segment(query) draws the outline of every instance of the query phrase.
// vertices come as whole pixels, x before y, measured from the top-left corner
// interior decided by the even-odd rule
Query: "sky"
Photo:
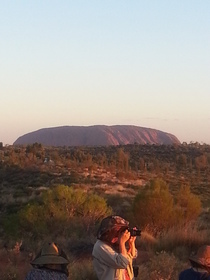
[[[0,0],[0,113],[0,143],[12,145],[18,137],[30,132],[44,128],[62,126],[121,125],[133,125],[157,129],[174,135],[182,142],[195,142],[210,144],[210,4],[209,0],[103,0],[22,0],[16,1]]]

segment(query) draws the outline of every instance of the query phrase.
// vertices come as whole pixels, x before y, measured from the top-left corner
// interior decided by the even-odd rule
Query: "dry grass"
[[[144,280],[148,279],[157,280],[173,280],[178,279],[178,274],[189,265],[188,260],[190,254],[198,249],[202,244],[210,244],[209,210],[207,209],[205,212],[195,224],[191,223],[184,227],[174,228],[162,233],[156,237],[145,231],[142,232],[141,237],[137,237],[136,243],[139,253],[136,263],[139,267],[139,276],[135,279]],[[23,280],[30,269],[31,269],[30,262],[35,255],[37,250],[41,245],[40,243],[24,240],[24,251],[21,250],[21,241],[15,242],[4,248],[2,241],[0,252],[0,271],[4,272],[1,276],[1,280]],[[69,268],[69,279],[97,280],[93,269],[91,259],[91,253],[89,252],[85,254],[83,259],[79,259],[69,254],[70,263]],[[64,237],[56,241],[65,249],[71,251],[70,244],[70,240],[66,240]]]
[[[95,272],[94,272],[91,258],[86,258],[88,259],[80,259],[75,262],[71,263],[68,268],[69,268],[69,279],[80,280],[97,280],[97,278]]]
[[[18,247],[18,242],[13,249],[9,249],[1,248],[0,251],[0,272],[2,272],[1,276],[1,280],[21,280],[25,278],[26,274],[29,270],[30,268],[30,263],[32,255],[29,254],[25,252],[20,252],[19,248]]]
[[[150,256],[146,261],[142,261],[139,265],[139,276],[135,279],[148,280],[146,279],[159,280],[173,280],[178,279],[178,275],[183,268],[187,267],[187,264],[181,262],[172,254],[163,251],[159,253],[150,252]],[[78,280],[97,280],[96,276],[93,269],[91,258],[88,258],[75,260],[70,263],[69,268],[69,279]],[[30,269],[26,258],[24,262],[19,254],[19,259],[16,263],[5,264],[0,268],[4,273],[1,278],[3,280],[23,280]]]
[[[183,269],[187,266],[185,263],[182,263],[172,254],[163,251],[159,253],[154,253],[154,255],[145,263],[140,265],[139,268],[140,273],[137,279],[145,280],[149,279],[154,280],[177,280],[180,272]]]
[[[195,224],[191,224],[185,227],[171,229],[157,237],[153,236],[147,232],[142,232],[141,238],[137,238],[137,246],[139,250],[139,255],[136,261],[140,269],[138,279],[144,280],[148,279],[155,280],[177,280],[179,272],[188,266],[188,258],[190,254],[203,244],[210,244],[210,209],[206,208],[203,212],[199,221]],[[1,246],[0,253],[0,272],[4,271],[0,278],[2,280],[23,280],[30,269],[31,269],[30,262],[40,244],[34,243],[30,241],[24,241],[25,245],[25,251],[18,250],[18,243],[11,246],[7,250]],[[105,176],[101,184],[96,184],[93,186],[85,186],[86,189],[101,193],[113,198],[115,204],[115,196],[121,197],[123,202],[119,207],[124,206],[124,198],[133,197],[138,189],[144,185],[144,180],[136,182],[129,181],[129,185],[126,180],[113,179],[113,174],[110,174],[110,178]],[[70,279],[77,280],[96,280],[90,256],[86,256],[84,259],[75,259],[71,256],[70,258],[71,262],[69,266]],[[19,202],[19,198],[15,198],[12,196],[4,196],[5,203]],[[62,248],[68,248],[66,245],[70,242],[62,239]],[[111,184],[107,183],[107,180],[110,180]],[[77,187],[82,185],[75,185]],[[32,194],[30,198],[34,196]],[[125,203],[128,203],[126,199]]]
[[[178,279],[179,272],[188,267],[188,258],[191,252],[198,247],[206,243],[210,244],[210,239],[209,230],[206,229],[201,231],[198,230],[198,226],[194,225],[190,225],[187,227],[168,231],[156,238],[146,232],[142,232],[141,238],[137,238],[136,244],[139,251],[139,256],[135,262],[139,267],[139,276],[135,279],[148,280],[146,279],[157,280],[173,280]],[[12,249],[1,248],[0,253],[0,271],[5,271],[1,278],[3,280],[23,280],[30,269],[30,262],[36,252],[22,252],[20,249],[20,243],[15,243]],[[69,270],[69,279],[80,280],[95,280],[97,279],[93,269],[91,258],[91,254],[84,256],[84,258],[75,258],[73,255],[69,256],[70,261]],[[68,248],[69,240],[60,240],[63,248]],[[30,248],[36,248],[36,244],[30,244]]]
[[[188,248],[187,253],[189,253],[194,250],[197,250],[197,248],[204,244],[210,244],[210,231],[209,229],[205,229],[199,230],[197,224],[190,224],[188,225],[183,227],[170,229],[159,237],[159,242],[157,243],[157,247],[156,247],[158,251],[164,250],[168,251],[173,252],[177,251],[178,257],[183,259],[184,253],[183,255],[184,251],[179,254],[178,253],[178,249],[176,248]]]

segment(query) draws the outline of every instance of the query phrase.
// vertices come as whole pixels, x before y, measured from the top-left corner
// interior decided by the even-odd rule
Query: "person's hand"
[[[135,245],[136,236],[131,236],[128,241],[128,242],[131,247],[134,243]]]
[[[126,229],[125,231],[121,232],[118,238],[119,242],[119,252],[123,254],[121,255],[127,256],[127,250],[125,246],[125,243],[129,240],[130,236],[130,232]]]
[[[136,251],[135,244],[136,236],[131,236],[129,240],[128,239],[129,250],[128,248],[128,253],[131,253],[134,257],[136,255]],[[133,228],[136,229],[136,228],[137,227]]]
[[[130,238],[130,233],[127,229],[121,233],[120,234],[119,238],[119,242],[126,243]]]

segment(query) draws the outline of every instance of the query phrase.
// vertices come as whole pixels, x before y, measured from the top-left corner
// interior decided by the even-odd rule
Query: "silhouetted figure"
[[[30,264],[34,267],[29,272],[24,280],[67,280],[68,278],[68,273],[67,266],[69,262],[67,257],[65,253],[61,250],[58,247],[55,243],[49,243],[49,242],[45,244],[44,245],[41,250],[35,258]]]
[[[190,262],[192,267],[185,270],[181,272],[179,276],[179,280],[210,280],[210,246],[205,245],[201,247],[200,247],[197,252],[195,256],[191,256],[189,259]]]

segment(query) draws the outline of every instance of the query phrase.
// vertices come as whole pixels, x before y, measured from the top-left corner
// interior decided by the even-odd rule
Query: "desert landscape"
[[[68,270],[69,280],[97,280],[93,265],[92,251],[97,241],[97,232],[101,222],[108,215],[118,215],[130,222],[122,235],[129,237],[129,230],[140,229],[141,234],[136,239],[138,254],[133,263],[140,271],[134,280],[178,280],[180,272],[190,266],[189,258],[203,245],[210,245],[210,85],[209,81],[210,71],[209,33],[210,27],[210,1],[154,1],[53,1],[0,1],[1,21],[1,54],[0,75],[1,79],[0,126],[0,280],[25,280],[32,267],[31,263],[45,242],[56,252],[56,244],[64,250],[69,260]],[[134,246],[130,247],[133,239],[128,239],[120,250],[128,258],[126,250],[130,250],[134,256]],[[132,278],[132,262],[126,269],[118,271],[125,278]],[[40,270],[36,273],[47,273]]]
[[[196,143],[177,145],[128,145],[96,147],[49,147],[36,143],[30,145],[1,147],[0,154],[1,193],[0,200],[0,220],[2,225],[0,233],[0,269],[3,273],[2,279],[23,279],[31,267],[30,263],[45,240],[54,240],[64,248],[70,260],[69,271],[69,279],[81,279],[92,280],[96,279],[92,265],[91,253],[96,237],[96,232],[102,218],[111,213],[119,215],[129,220],[131,224],[140,227],[142,231],[141,236],[137,238],[138,257],[134,263],[139,266],[140,275],[138,279],[177,279],[179,272],[189,266],[188,257],[201,245],[210,243],[209,235],[210,231],[210,146]]]

